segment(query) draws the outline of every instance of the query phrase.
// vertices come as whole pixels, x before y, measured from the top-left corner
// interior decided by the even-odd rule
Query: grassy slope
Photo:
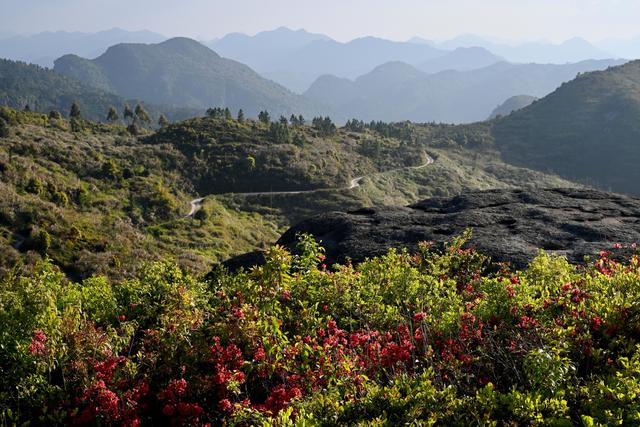
[[[171,258],[195,272],[206,271],[211,263],[271,244],[283,229],[308,216],[332,210],[345,210],[385,204],[407,204],[434,195],[450,195],[473,189],[539,186],[547,187],[572,185],[555,177],[503,164],[493,146],[488,124],[464,126],[398,124],[386,129],[385,133],[403,135],[401,140],[367,129],[355,132],[341,129],[333,136],[323,137],[311,126],[290,128],[291,140],[296,133],[305,143],[275,143],[266,125],[232,120],[202,118],[175,124],[160,132],[134,140],[122,127],[85,123],[82,132],[69,132],[67,121],[51,121],[44,115],[3,110],[11,123],[9,138],[0,138],[0,183],[3,195],[0,210],[0,243],[3,269],[20,260],[30,266],[32,259],[48,255],[70,275],[81,278],[94,273],[129,275],[150,259]],[[195,194],[208,195],[203,206],[204,218],[185,218]],[[280,190],[321,189],[304,194],[247,196],[236,192]],[[436,160],[435,164],[420,169],[408,168],[424,163],[427,152]],[[365,175],[359,188],[347,189],[350,178]],[[248,155],[256,160],[255,168],[247,168]]]
[[[72,133],[66,130],[67,123],[63,121],[52,125],[42,115],[21,113],[17,117],[24,123],[11,125],[11,137],[0,139],[0,182],[2,198],[0,217],[1,266],[5,268],[17,261],[26,261],[47,254],[70,274],[80,277],[95,273],[129,274],[147,260],[168,256],[195,271],[207,271],[211,262],[258,247],[276,237],[277,230],[274,224],[255,215],[232,212],[219,203],[208,203],[209,218],[204,221],[185,219],[192,190],[191,182],[170,165],[177,163],[181,154],[167,146],[140,145],[120,128],[89,125],[83,133]],[[44,231],[50,236],[51,242],[46,250]]]
[[[639,195],[637,183],[640,179],[640,170],[637,166],[640,160],[640,60],[609,70],[584,74],[562,86],[552,94],[523,109],[495,122],[493,131],[498,145],[506,160],[515,164],[559,174],[567,178],[610,190]]]

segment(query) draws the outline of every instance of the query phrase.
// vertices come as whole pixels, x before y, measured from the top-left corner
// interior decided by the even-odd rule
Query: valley
[[[640,59],[640,38],[635,37],[638,9],[624,2],[553,3],[483,2],[292,2],[126,2],[7,2],[0,17],[0,426],[139,427],[294,426],[640,426]]]

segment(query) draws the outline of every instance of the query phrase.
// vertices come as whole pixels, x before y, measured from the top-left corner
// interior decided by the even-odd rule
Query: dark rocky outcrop
[[[310,233],[326,247],[328,263],[343,262],[348,258],[356,262],[366,258],[383,254],[391,247],[414,249],[420,241],[444,242],[470,228],[474,234],[469,244],[496,261],[505,261],[522,268],[541,249],[567,256],[570,261],[577,262],[608,248],[617,243],[628,244],[640,242],[640,199],[593,190],[571,189],[548,189],[544,190],[497,190],[474,192],[450,198],[432,198],[407,207],[384,207],[364,209],[346,213],[337,212],[322,214],[302,222],[288,230],[277,243],[290,248],[295,247],[297,233]],[[226,265],[231,269],[260,263],[263,258],[259,253],[245,255],[229,261]]]

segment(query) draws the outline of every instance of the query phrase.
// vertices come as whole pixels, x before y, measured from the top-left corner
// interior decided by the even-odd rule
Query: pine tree
[[[77,119],[81,119],[82,117],[82,115],[80,107],[77,102],[74,102],[71,107],[69,116],[72,118]]]
[[[147,124],[152,122],[150,117],[144,108],[141,104],[137,104],[135,108],[135,119],[139,122],[143,124]]]
[[[119,115],[117,111],[114,107],[110,107],[107,116],[107,121],[110,123],[114,123],[118,121],[119,119]]]
[[[271,120],[268,111],[264,110],[266,111],[261,111],[258,116],[260,122],[264,123],[265,124],[269,124]]]
[[[9,127],[6,121],[1,117],[0,118],[0,138],[4,138],[9,136]]]
[[[243,123],[245,121],[245,117],[244,113],[242,109],[241,108],[238,112],[237,118],[238,122]]]
[[[224,116],[225,120],[230,120],[232,119],[232,115],[229,109],[230,108],[225,108],[224,111]]]
[[[165,116],[164,114],[160,114],[160,116],[158,120],[158,124],[161,129],[163,129],[169,125],[169,121],[168,120]]]
[[[134,120],[134,113],[130,106],[127,104],[125,104],[124,109],[123,116],[125,120],[130,120],[132,124]]]

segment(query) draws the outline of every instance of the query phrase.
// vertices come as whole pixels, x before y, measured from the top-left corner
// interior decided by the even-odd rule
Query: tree
[[[245,119],[244,111],[241,108],[238,112],[237,118],[238,122],[243,123]]]
[[[26,104],[23,110],[25,112],[31,112],[31,108],[30,108],[29,104]]]
[[[224,111],[224,116],[225,120],[230,120],[232,119],[232,115],[230,110],[229,108],[225,108]]]
[[[9,136],[9,127],[6,121],[1,117],[0,118],[0,138],[5,138]]]
[[[70,113],[69,116],[74,119],[81,119],[82,115],[80,107],[78,103],[74,101],[70,109]]]
[[[295,126],[299,126],[298,121],[298,117],[294,114],[292,114],[289,120],[292,125]]]
[[[119,115],[116,109],[112,106],[111,108],[110,106],[107,116],[107,121],[110,123],[114,123],[118,121],[119,119]]]
[[[62,118],[62,116],[59,111],[55,110],[51,110],[48,115],[49,119],[56,120],[61,120]]]
[[[130,120],[132,124],[134,120],[135,119],[133,110],[131,109],[129,105],[125,104],[124,109],[123,116],[125,120]]]
[[[164,114],[160,114],[160,116],[158,120],[158,124],[161,129],[162,129],[166,128],[169,124],[169,122],[167,118],[166,118]]]
[[[82,131],[83,128],[80,120],[76,118],[71,118],[70,123],[71,131],[75,133],[78,132]]]
[[[258,116],[259,121],[265,124],[269,124],[271,120],[268,111],[264,110],[266,111],[260,111],[260,112]]]
[[[288,122],[287,118],[283,115],[281,115],[279,121],[280,123],[284,125],[288,125],[289,122]]]
[[[304,117],[301,115],[299,115],[298,118],[298,125],[300,126],[304,126],[306,122]]]
[[[336,133],[337,129],[335,125],[328,116],[326,117],[315,117],[312,122],[313,127],[316,129],[321,137],[325,137],[334,135]]]
[[[250,155],[248,155],[245,159],[244,165],[245,163],[245,168],[250,172],[254,171],[256,167],[256,161],[254,157]]]
[[[141,104],[137,104],[135,108],[135,121],[139,122],[143,124],[147,124],[151,123],[151,119],[149,115]]]
[[[286,144],[290,142],[290,135],[288,126],[286,123],[278,122],[274,122],[270,124],[269,135],[272,141],[277,144]]]

